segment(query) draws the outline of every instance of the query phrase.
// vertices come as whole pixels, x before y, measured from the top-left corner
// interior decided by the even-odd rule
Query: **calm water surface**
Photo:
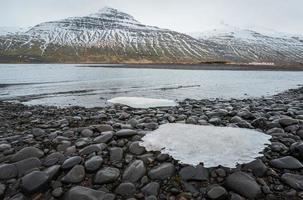
[[[296,88],[303,83],[303,72],[267,71],[247,71],[191,70],[151,69],[104,68],[100,67],[82,67],[78,65],[54,64],[0,64],[0,100],[18,100],[28,104],[36,104],[66,106],[75,105],[88,107],[103,106],[106,104],[106,100],[114,97],[129,96],[133,96],[182,100],[186,98],[202,99],[205,98],[239,98],[256,97],[270,95],[292,88]]]

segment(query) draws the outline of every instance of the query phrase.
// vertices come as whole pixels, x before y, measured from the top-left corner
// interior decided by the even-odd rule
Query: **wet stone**
[[[164,163],[160,165],[153,168],[148,172],[148,176],[152,179],[162,180],[172,177],[175,172],[175,168],[173,164],[169,163]]]
[[[82,158],[79,156],[75,156],[70,158],[69,158],[66,160],[64,162],[61,167],[61,168],[65,170],[65,169],[69,169],[78,164],[82,162]]]
[[[47,183],[49,179],[48,175],[45,172],[35,171],[24,176],[21,180],[21,186],[20,186],[23,191],[27,193],[34,193],[39,191],[46,187]]]
[[[0,166],[0,180],[4,180],[14,178],[18,175],[18,171],[16,166],[12,164],[3,164],[1,165]]]
[[[226,189],[220,186],[215,186],[211,188],[207,193],[207,195],[210,199],[215,200],[224,199],[227,195],[227,191],[225,190]]]
[[[138,141],[134,141],[136,142],[132,142],[129,146],[129,151],[133,154],[137,155],[141,155],[145,152],[145,148],[141,146],[140,146]]]
[[[144,164],[142,160],[136,160],[134,161],[128,165],[124,172],[122,177],[123,181],[128,182],[136,183],[139,179],[143,177],[146,171],[145,165]]]
[[[62,182],[67,183],[78,183],[82,181],[85,177],[85,170],[83,166],[81,165],[77,165],[73,167],[61,180]]]
[[[286,156],[284,157],[275,159],[270,161],[270,163],[273,167],[281,169],[299,169],[303,168],[303,167],[302,163],[295,158],[291,156]]]
[[[189,181],[207,181],[209,177],[209,173],[208,170],[201,165],[199,165],[195,167],[191,166],[187,166],[181,169],[179,173],[182,179],[182,180]]]
[[[144,195],[147,196],[153,195],[154,196],[158,196],[159,191],[160,187],[159,183],[155,182],[151,182],[149,183],[142,188],[141,190]]]
[[[243,172],[235,172],[227,177],[226,182],[226,186],[230,189],[245,197],[250,199],[254,199],[260,195],[261,193],[261,189],[259,185],[257,183],[254,178],[253,178],[249,175]]]
[[[120,172],[119,169],[111,167],[105,167],[97,172],[94,179],[94,183],[97,184],[101,184],[114,182],[120,176]]]
[[[64,200],[103,200],[113,200],[115,199],[115,195],[98,190],[93,190],[93,189],[80,186],[75,186],[68,191],[64,197]]]
[[[112,138],[113,136],[113,132],[111,131],[107,131],[109,132],[104,132],[99,136],[95,138],[94,137],[94,142],[99,143],[105,143],[109,142]]]
[[[101,166],[103,162],[103,158],[100,156],[94,156],[92,157],[88,160],[85,162],[85,168],[87,171],[92,172],[98,170]]]
[[[41,158],[44,154],[40,149],[33,147],[26,147],[22,149],[15,154],[13,156],[11,160],[13,161],[11,162],[15,162],[23,160],[29,158],[33,158],[33,157],[37,158]]]
[[[134,184],[133,183],[125,182],[126,183],[121,183],[115,190],[115,194],[117,194],[123,197],[128,198],[134,196],[135,192],[136,192],[136,188]]]
[[[118,147],[114,147],[110,149],[110,161],[113,162],[118,162],[122,161],[123,157],[123,149]]]
[[[114,134],[118,137],[129,137],[133,136],[137,134],[137,131],[130,129],[122,129],[118,131]]]

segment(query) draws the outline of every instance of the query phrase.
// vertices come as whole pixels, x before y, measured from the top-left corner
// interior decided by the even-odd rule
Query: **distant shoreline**
[[[282,66],[260,65],[256,65],[234,64],[99,64],[101,65],[95,64],[86,64],[82,66],[77,66],[80,67],[93,67],[114,68],[125,68],[146,69],[164,69],[185,70],[223,70],[244,71],[303,71],[303,66]]]
[[[296,65],[253,65],[249,64],[231,63],[198,63],[200,64],[192,63],[175,63],[177,64],[171,63],[0,63],[0,65],[6,65],[4,64],[11,65],[15,64],[30,65],[61,65],[59,64],[66,65],[79,65],[76,67],[87,67],[118,68],[142,69],[162,69],[183,70],[214,70],[247,71],[303,71],[303,65],[300,64]]]

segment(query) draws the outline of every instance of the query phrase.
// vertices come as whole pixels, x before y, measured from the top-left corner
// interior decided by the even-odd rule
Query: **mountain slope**
[[[28,31],[21,35],[14,35],[4,36],[0,38],[1,43],[0,47],[1,55],[6,56],[24,56],[47,61],[68,62],[123,62],[140,60],[143,62],[198,62],[205,59],[210,60],[217,60],[216,55],[212,48],[195,39],[190,36],[165,29],[161,29],[157,27],[143,25],[131,16],[127,14],[111,8],[105,8],[97,13],[83,17],[68,18],[63,20],[43,23],[39,24]]]
[[[35,26],[25,32],[12,33],[0,35],[0,62],[35,62],[90,63],[125,63],[129,62],[140,63],[181,63],[222,62],[236,62],[240,63],[261,62],[268,62],[278,64],[303,64],[303,37],[267,32],[269,31],[262,32],[228,27],[224,29],[195,34],[185,34],[152,26],[145,25],[139,22],[132,16],[111,8],[105,8],[96,13],[82,17],[74,17],[61,20],[42,23]]]
[[[279,64],[299,63],[303,63],[303,39],[299,36],[290,36],[285,34],[270,32],[265,33],[261,33],[254,31],[245,29],[241,29],[229,27],[230,28],[219,29],[207,32],[190,34],[194,37],[202,41],[208,41],[215,45],[214,49],[219,56],[224,60],[239,62],[273,62]]]

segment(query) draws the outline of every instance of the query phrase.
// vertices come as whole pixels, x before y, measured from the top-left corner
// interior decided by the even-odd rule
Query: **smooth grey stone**
[[[215,186],[211,188],[207,193],[207,195],[210,199],[215,200],[222,199],[226,197],[228,193],[226,192],[228,191],[224,190],[226,189],[220,186]]]
[[[291,156],[286,156],[284,157],[275,159],[270,161],[270,164],[274,167],[280,169],[299,169],[303,168],[303,167],[302,163],[295,158]]]
[[[118,131],[114,134],[118,137],[128,137],[133,136],[138,134],[137,131],[130,129],[122,129]]]
[[[221,119],[219,118],[212,118],[209,120],[209,124],[210,123],[214,125],[220,125],[221,121]]]
[[[110,151],[110,161],[113,162],[118,162],[122,161],[123,157],[123,149],[118,147],[112,147],[114,148],[110,148],[109,153]]]
[[[52,166],[48,168],[44,169],[44,172],[48,174],[50,180],[51,180],[59,174],[61,166],[59,165],[55,165],[53,166]]]
[[[303,142],[297,142],[293,143],[290,147],[290,150],[293,156],[294,155],[296,157],[301,158],[299,159],[303,159]]]
[[[143,177],[146,172],[146,169],[144,164],[142,160],[136,160],[134,161],[128,165],[123,174],[122,179],[122,180],[126,182],[130,182],[134,183],[138,181],[139,179]]]
[[[236,193],[232,192],[230,192],[230,196],[231,194],[230,199],[231,200],[245,200],[245,198]]]
[[[115,194],[117,194],[121,196],[126,198],[133,197],[136,192],[136,188],[134,184],[133,183],[125,182],[126,183],[121,183],[115,190]]]
[[[275,133],[281,133],[282,134],[286,132],[282,129],[280,128],[274,128],[270,129],[266,132],[271,135]]]
[[[246,110],[242,110],[238,112],[237,115],[244,119],[254,119],[255,117],[254,116],[250,111]]]
[[[187,166],[182,168],[179,173],[182,179],[182,180],[189,181],[207,181],[209,177],[209,173],[208,170],[201,165],[199,165],[195,167],[191,166]]]
[[[85,162],[85,168],[87,171],[92,172],[98,170],[101,166],[103,162],[103,158],[100,156],[94,156],[92,157],[88,160]]]
[[[144,195],[145,196],[149,196],[153,195],[154,196],[158,196],[159,191],[160,187],[160,184],[156,182],[151,182],[149,183],[142,188],[141,190]]]
[[[113,131],[113,127],[110,125],[104,124],[100,124],[102,125],[94,125],[93,127],[97,129],[100,133],[106,132]]]
[[[262,117],[258,118],[252,121],[251,124],[252,126],[259,129],[264,130],[268,127],[267,119]]]
[[[242,172],[235,172],[227,177],[226,182],[226,186],[230,189],[245,197],[249,199],[254,199],[258,197],[261,193],[261,189],[260,187],[255,180],[255,179],[246,173]]]
[[[174,175],[175,171],[175,168],[173,164],[171,163],[162,163],[164,164],[160,164],[160,165],[153,168],[148,172],[148,176],[152,179],[163,180],[169,178]]]
[[[18,171],[16,166],[12,164],[4,164],[0,165],[0,180],[5,180],[9,179],[14,178],[18,175]]]
[[[291,125],[298,124],[298,120],[291,118],[281,118],[280,120],[279,118],[279,123],[284,127],[290,126]]]
[[[94,145],[90,145],[80,150],[79,153],[81,155],[88,155],[95,152],[96,153],[100,153],[98,152],[102,151],[101,145],[99,144],[92,144]]]
[[[11,147],[11,145],[9,144],[2,143],[4,144],[0,144],[0,152],[3,152],[9,150]]]
[[[257,159],[249,163],[244,165],[243,169],[246,170],[251,169],[254,175],[258,177],[263,177],[267,171],[267,167],[266,166],[262,161],[263,160]]]
[[[298,174],[297,174],[286,173],[281,176],[282,181],[283,181],[287,184],[293,188],[297,190],[303,190],[303,176]]]
[[[44,160],[43,165],[47,167],[58,164],[62,164],[64,162],[65,158],[65,157],[62,153],[58,152],[55,152],[47,156]]]
[[[76,165],[80,164],[82,160],[83,159],[79,156],[75,156],[70,158],[69,158],[64,161],[61,167],[61,168],[65,170],[65,169],[69,169]]]
[[[113,132],[111,131],[107,131],[109,132],[105,132],[101,133],[101,135],[95,138],[94,139],[93,141],[97,143],[105,143],[109,142],[112,138],[113,136]]]
[[[16,167],[18,171],[18,176],[21,177],[26,174],[35,170],[38,170],[41,165],[41,161],[37,158],[28,158],[15,163],[14,164]]]
[[[145,122],[144,127],[150,130],[154,130],[158,128],[158,123],[152,122],[150,123],[146,123]]]
[[[98,190],[93,190],[93,189],[80,186],[75,186],[68,191],[64,197],[64,200],[113,200],[115,199],[115,195]]]
[[[46,134],[44,130],[39,128],[34,128],[33,130],[32,128],[32,133],[34,137],[38,137],[43,136]]]
[[[49,179],[48,174],[44,172],[38,171],[34,171],[24,176],[21,180],[21,184],[20,186],[23,191],[30,194],[33,193],[37,192],[41,190],[48,185],[47,184],[47,183]]]
[[[80,183],[85,177],[85,170],[83,166],[81,165],[77,165],[73,167],[61,180],[62,182],[67,183]]]
[[[129,151],[133,154],[137,155],[141,155],[145,152],[145,148],[142,146],[140,146],[138,141],[134,141],[136,142],[132,142],[129,146]]]
[[[81,135],[84,137],[92,137],[93,135],[93,131],[89,129],[84,129],[81,131]]]
[[[55,197],[57,198],[61,196],[62,196],[63,192],[63,191],[62,187],[57,187],[59,188],[55,188],[52,192],[51,194]]]
[[[26,147],[22,149],[13,155],[11,159],[12,162],[16,162],[29,158],[40,158],[44,155],[43,151],[40,150],[40,149],[33,147]]]
[[[120,175],[120,173],[119,169],[111,167],[105,167],[97,172],[94,179],[94,183],[97,184],[101,184],[115,182],[113,181],[117,180]]]

